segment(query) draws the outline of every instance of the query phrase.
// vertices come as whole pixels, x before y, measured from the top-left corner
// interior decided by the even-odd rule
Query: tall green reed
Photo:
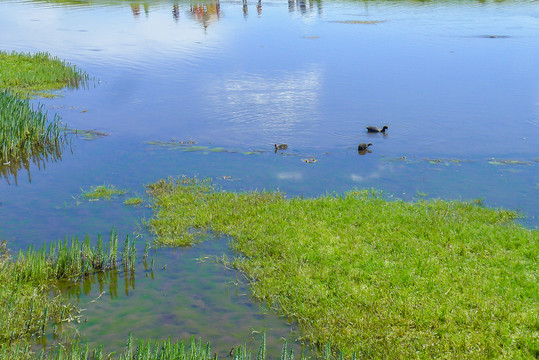
[[[52,121],[48,121],[47,113],[42,104],[35,109],[30,105],[29,100],[19,98],[11,92],[4,90],[0,90],[0,161],[4,164],[8,164],[12,161],[31,158],[32,154],[46,152],[53,153],[65,143],[65,129],[60,124],[60,120],[59,116],[55,114]]]
[[[124,268],[134,271],[136,256],[135,242],[126,236],[122,253],[118,254],[118,236],[117,231],[112,230],[108,244],[104,247],[101,235],[98,236],[96,247],[92,247],[88,234],[82,242],[75,237],[68,241],[67,237],[62,241],[44,246],[36,251],[31,245],[26,252],[20,251],[15,265],[18,269],[17,280],[23,282],[41,283],[51,280],[72,280],[79,279],[89,274],[114,268],[116,268],[119,254]]]

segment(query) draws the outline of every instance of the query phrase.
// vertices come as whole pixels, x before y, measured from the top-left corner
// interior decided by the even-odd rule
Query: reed
[[[159,244],[182,245],[202,240],[207,231],[230,235],[232,248],[240,254],[231,264],[246,274],[254,297],[265,302],[274,310],[297,321],[302,331],[302,340],[317,344],[331,343],[337,349],[366,358],[534,358],[539,354],[537,325],[539,317],[539,231],[526,229],[513,221],[519,215],[511,211],[492,209],[461,201],[421,200],[416,202],[388,201],[380,193],[370,190],[352,191],[340,196],[322,196],[318,198],[287,198],[279,192],[257,192],[235,193],[221,191],[208,181],[183,178],[162,180],[147,187],[154,200],[154,217],[147,222]]]
[[[59,347],[52,351],[46,354],[42,352],[38,358],[45,360],[58,360],[62,359],[81,360],[111,358],[119,360],[218,360],[217,353],[212,353],[212,349],[210,343],[203,343],[201,339],[197,339],[193,336],[188,342],[180,341],[174,342],[169,339],[161,342],[144,341],[140,339],[136,344],[131,333],[127,339],[124,351],[113,356],[104,356],[100,346],[92,350],[85,344],[81,344],[78,340],[68,347]],[[234,360],[252,360],[250,359],[262,360],[266,360],[266,334],[264,333],[261,343],[255,355],[248,349],[246,344],[233,349],[230,354],[230,358]],[[283,360],[294,360],[293,350],[289,349],[285,340],[283,347],[281,358]],[[342,355],[336,354],[336,357],[331,352],[323,355],[325,359],[343,359]],[[306,359],[303,355],[300,360]]]
[[[75,66],[45,52],[31,53],[24,53],[0,51],[0,72],[2,75],[0,78],[0,88],[9,89],[21,97],[27,97],[30,95],[46,95],[44,91],[61,89],[66,87],[71,88],[77,88],[86,84],[89,80],[89,75],[79,69]]]
[[[18,159],[31,158],[32,154],[44,152],[54,153],[65,141],[65,131],[60,124],[60,119],[57,114],[52,121],[48,122],[47,112],[43,110],[43,105],[38,106],[36,110],[31,106],[28,100],[20,99],[12,93],[5,90],[0,90],[0,161],[4,164],[8,164],[12,161],[18,161]]]
[[[90,274],[116,268],[117,260],[121,254],[122,263],[126,269],[134,270],[136,255],[135,243],[127,235],[124,243],[123,252],[119,255],[117,250],[118,236],[116,231],[112,230],[108,244],[104,247],[101,234],[98,238],[96,247],[91,247],[89,235],[81,243],[76,236],[69,241],[66,237],[63,241],[59,241],[55,244],[44,245],[39,251],[30,246],[26,252],[21,251],[15,264],[18,281],[39,284],[52,280],[77,280]]]
[[[96,245],[92,246],[88,235],[82,243],[75,237],[70,241],[66,239],[37,250],[31,247],[25,252],[20,251],[16,260],[11,262],[4,242],[0,244],[0,344],[10,345],[24,340],[26,336],[43,335],[49,326],[65,323],[79,322],[78,309],[67,301],[63,295],[51,296],[50,291],[54,289],[59,280],[78,280],[90,274],[116,268],[120,258],[125,271],[129,270],[134,273],[136,254],[135,243],[127,235],[124,244],[123,252],[119,255],[117,248],[118,236],[116,231],[112,230],[108,244],[104,245],[101,236],[98,237]]]

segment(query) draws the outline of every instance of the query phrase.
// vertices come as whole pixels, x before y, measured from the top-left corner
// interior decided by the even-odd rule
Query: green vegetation
[[[23,53],[0,51],[0,88],[4,89],[8,89],[20,96],[25,97],[29,95],[44,95],[44,91],[51,90],[55,90],[67,87],[76,88],[88,81],[89,76],[69,63],[52,56],[47,53]]]
[[[89,191],[83,191],[82,196],[84,199],[93,200],[105,199],[109,200],[116,195],[122,195],[126,193],[126,190],[117,189],[112,185],[101,185],[93,187],[93,185]]]
[[[59,124],[60,118],[56,115],[50,123],[47,118],[47,113],[43,110],[43,106],[38,106],[36,110],[30,106],[29,101],[24,99],[37,94],[45,96],[44,90],[53,90],[68,87],[76,87],[88,80],[89,76],[70,64],[44,53],[31,54],[0,51],[0,160],[2,164],[11,165],[9,169],[3,169],[2,174],[6,176],[16,172],[23,165],[40,154],[57,154],[65,140],[65,130]]]
[[[110,135],[110,133],[94,130],[72,129],[66,129],[67,134],[71,134],[82,138],[82,139],[90,141],[102,138]]]
[[[160,244],[182,245],[192,243],[209,231],[232,235],[231,246],[242,255],[229,262],[248,276],[254,296],[301,325],[304,340],[319,344],[329,342],[349,354],[354,351],[362,358],[536,358],[539,354],[539,267],[539,231],[526,229],[513,221],[518,215],[510,211],[489,209],[465,202],[436,200],[415,202],[388,201],[374,191],[353,191],[341,196],[287,199],[279,192],[234,193],[219,191],[208,181],[183,178],[176,180],[163,180],[149,186],[148,190],[155,200],[155,215],[148,223]]]
[[[187,346],[183,341],[175,342],[168,340],[160,342],[155,342],[139,340],[136,345],[131,333],[127,340],[125,350],[113,357],[111,353],[105,358],[101,347],[91,349],[85,344],[76,341],[67,346],[57,347],[46,354],[42,351],[37,358],[44,360],[59,360],[63,359],[80,360],[92,359],[97,360],[107,359],[130,360],[218,360],[218,355],[212,353],[211,345],[191,337]],[[266,336],[264,332],[260,346],[256,354],[252,353],[245,344],[231,350],[230,357],[234,360],[266,360]],[[0,343],[0,358],[5,359],[27,359],[34,358],[28,345],[9,347]],[[294,360],[293,349],[288,347],[285,340],[282,350],[281,359],[286,360]],[[329,347],[325,347],[324,359],[330,360],[334,358]],[[303,355],[298,359],[306,359]]]
[[[11,261],[6,246],[5,242],[0,243],[0,354],[4,351],[25,353],[27,349],[27,341],[29,336],[39,336],[45,334],[48,324],[54,325],[54,334],[59,330],[58,325],[78,321],[78,310],[60,295],[51,297],[51,293],[57,280],[76,280],[95,272],[115,268],[117,260],[117,233],[112,230],[108,246],[104,247],[100,235],[95,247],[91,247],[88,235],[84,242],[79,242],[76,237],[69,242],[65,240],[36,251],[31,247],[25,252],[20,252],[16,261]],[[124,268],[134,270],[135,248],[133,241],[126,237],[121,257]]]
[[[142,198],[137,196],[138,197],[131,197],[125,200],[124,203],[126,205],[135,206],[139,206],[143,203],[143,199]]]
[[[6,91],[0,91],[0,162],[7,163],[21,159],[27,159],[33,156],[33,154],[43,152],[53,152],[61,146],[64,141],[63,130],[59,124],[59,117],[55,116],[53,122],[48,122],[47,117],[47,113],[43,110],[43,106],[39,106],[36,110],[31,107],[28,100],[19,99],[14,95]]]

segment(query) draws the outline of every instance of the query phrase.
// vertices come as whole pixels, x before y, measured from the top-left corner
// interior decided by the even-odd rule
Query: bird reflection
[[[365,150],[358,150],[358,154],[360,155],[364,155],[368,153],[372,153],[372,150],[368,149],[363,149]]]

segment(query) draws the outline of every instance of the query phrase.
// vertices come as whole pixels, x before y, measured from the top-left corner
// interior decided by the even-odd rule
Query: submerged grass
[[[355,352],[362,358],[494,358],[498,357],[535,358],[539,357],[539,234],[537,230],[528,230],[513,221],[518,215],[510,211],[490,209],[461,201],[423,200],[418,202],[388,201],[374,191],[353,191],[341,196],[287,199],[279,192],[234,193],[219,191],[208,181],[183,178],[178,180],[163,180],[149,186],[148,190],[154,198],[155,214],[148,224],[161,244],[182,245],[196,240],[200,233],[209,230],[232,235],[232,247],[242,254],[233,264],[250,278],[253,295],[285,315],[298,321],[303,331],[303,340],[321,344],[329,342],[349,354]]]
[[[25,97],[29,95],[44,95],[43,91],[60,89],[66,87],[77,88],[89,80],[89,76],[75,66],[45,52],[33,53],[24,53],[0,51],[0,89],[9,89],[20,96]]]
[[[117,189],[112,185],[100,185],[98,186],[92,186],[90,190],[83,191],[82,196],[84,199],[92,200],[105,199],[109,200],[116,195],[122,195],[126,193],[126,190]]]

